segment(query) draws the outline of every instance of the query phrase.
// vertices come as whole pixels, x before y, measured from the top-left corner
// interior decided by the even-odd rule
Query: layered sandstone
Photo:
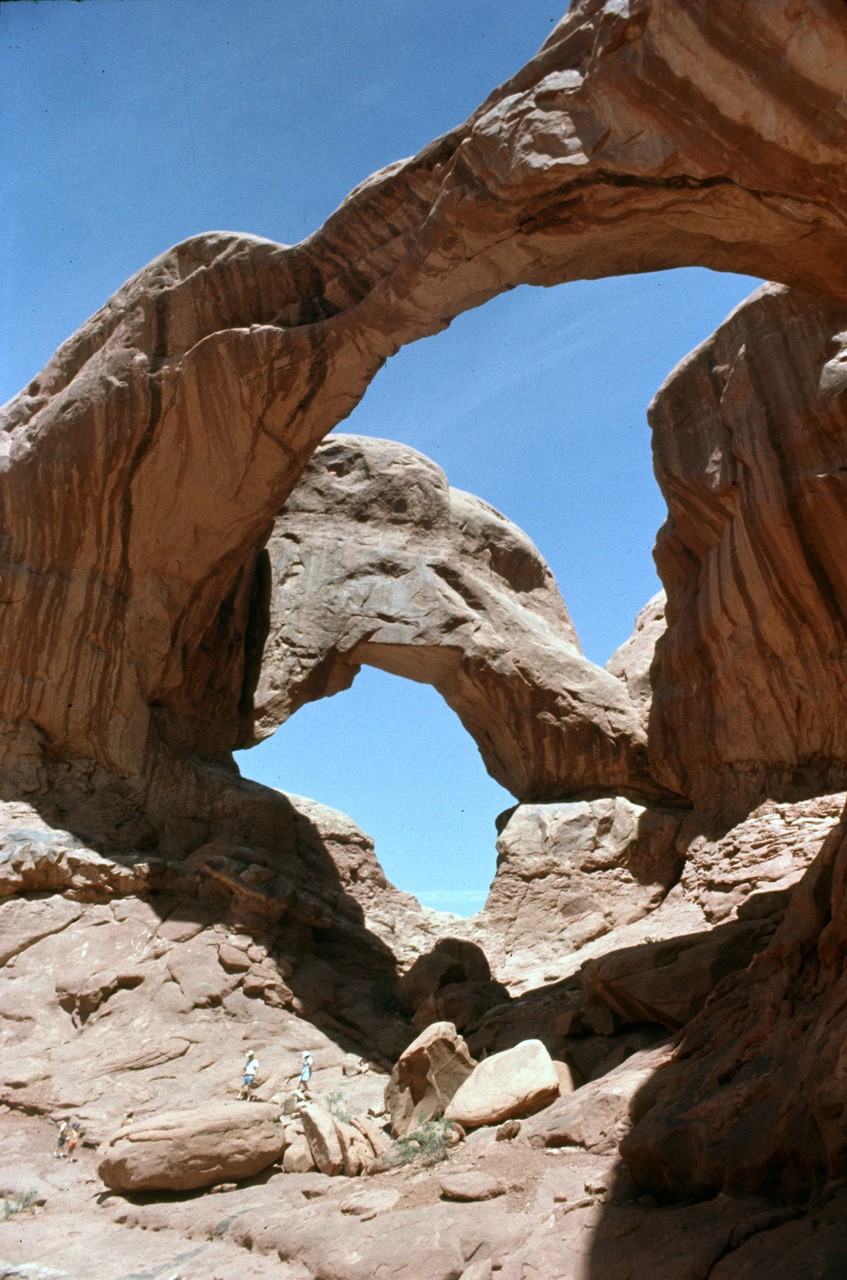
[[[275,521],[267,549],[269,565],[269,624],[255,698],[255,737],[266,737],[304,703],[349,687],[363,663],[435,686],[477,742],[488,771],[520,800],[551,800],[588,790],[627,788],[656,796],[660,791],[647,772],[644,731],[623,683],[586,659],[549,567],[524,533],[482,500],[450,487],[441,468],[419,453],[398,443],[338,434],[317,449],[292,496]]]
[[[671,374],[649,409],[657,476],[670,512],[657,540],[656,561],[667,592],[667,628],[652,666],[653,700],[649,723],[650,760],[659,776],[706,807],[726,809],[762,793],[790,798],[843,787],[847,772],[847,629],[847,582],[841,550],[847,536],[847,384],[844,346],[847,310],[842,304],[776,286],[763,286]]]
[[[0,482],[6,615],[0,711],[6,786],[15,790],[48,791],[58,763],[73,761],[81,778],[144,777],[140,807],[154,812],[149,842],[166,838],[156,801],[174,794],[174,752],[225,761],[247,715],[258,663],[256,560],[262,543],[316,444],[356,403],[382,362],[402,344],[443,328],[459,312],[513,286],[692,264],[745,271],[846,298],[844,200],[847,123],[839,112],[847,39],[836,0],[821,0],[793,16],[789,6],[731,0],[695,11],[679,0],[638,0],[626,5],[588,0],[573,7],[532,61],[496,91],[465,124],[359,186],[321,231],[292,249],[247,236],[215,233],[184,242],[139,272],[65,346],[3,413],[6,459]],[[87,803],[82,780],[74,811]]]
[[[559,786],[591,787],[647,722],[648,772],[697,807],[673,841],[692,850],[678,884],[664,844],[635,914],[549,972],[551,986],[488,1010],[466,1032],[473,1053],[537,1038],[593,1078],[553,1118],[555,1132],[594,1160],[635,1123],[623,1149],[639,1188],[694,1198],[722,1191],[806,1202],[823,1190],[837,1198],[844,1169],[844,831],[817,800],[811,837],[791,799],[844,786],[843,373],[847,34],[841,4],[727,0],[697,7],[678,0],[577,3],[529,65],[494,93],[465,124],[362,184],[318,233],[295,248],[223,232],[198,237],[169,251],[130,280],[3,412],[0,782],[17,821],[4,874],[1,1093],[22,1131],[73,1106],[93,1136],[113,1131],[116,1109],[151,1113],[232,1090],[247,1037],[270,1065],[267,1091],[289,1091],[304,1043],[316,1056],[316,1086],[341,1080],[348,1050],[396,1057],[412,1036],[391,1002],[393,977],[444,929],[385,884],[367,841],[343,822],[236,779],[229,752],[250,737],[273,590],[265,543],[318,442],[356,404],[385,358],[507,287],[693,264],[762,274],[792,287],[761,292],[675,373],[652,409],[657,469],[671,512],[657,551],[668,603],[643,618],[640,638],[591,684],[639,705],[622,732],[597,733],[599,697],[564,726],[578,750]],[[812,1217],[741,1199],[662,1211],[632,1197],[601,1206],[606,1184],[554,1214],[557,1192],[527,1154],[536,1202],[519,1181],[487,1218],[410,1196],[393,1217],[364,1232],[336,1198],[319,1207],[240,1200],[231,1219],[203,1206],[141,1206],[133,1222],[207,1243],[201,1265],[217,1273],[217,1231],[259,1261],[264,1248],[307,1274],[420,1276],[481,1276],[508,1266],[554,1277],[577,1256],[586,1276],[678,1275],[676,1231],[687,1240],[685,1265],[706,1276],[795,1275],[805,1256],[843,1257],[843,1229],[825,1201]],[[487,555],[448,584],[486,592],[485,680],[455,701],[481,737],[491,705],[521,706],[494,653],[505,634],[527,637],[553,606],[543,568],[494,513],[448,490],[444,520],[450,559]],[[655,1025],[615,1034],[615,1019],[682,1019],[660,971],[669,936],[703,1013],[681,1030],[673,1060],[648,1081],[593,1085],[665,1032]],[[787,892],[821,840],[823,846],[766,950],[709,991],[718,929],[762,941],[781,918]],[[490,755],[511,779],[544,726],[525,730],[522,708]],[[391,626],[406,628],[400,661],[408,664],[416,622],[405,607],[379,622],[379,660],[396,661]],[[537,573],[531,609],[493,599],[514,565]],[[418,637],[460,618],[461,660],[439,639],[455,671],[471,652],[468,619],[437,604]],[[743,833],[726,829],[767,794],[781,803]],[[60,1263],[79,1255],[66,1225],[87,1201],[67,1197]],[[631,874],[636,849],[624,840],[604,870]],[[492,1178],[517,1161],[479,1142]],[[644,786],[628,762],[613,778],[616,790]],[[563,874],[557,848],[544,849],[552,885]],[[705,950],[677,944],[702,925]],[[579,977],[582,958],[618,953]],[[536,660],[537,689],[550,692],[549,669]],[[574,699],[578,684],[571,666],[560,696]],[[519,784],[534,796],[536,761]],[[52,1258],[34,1219],[39,1260]],[[374,636],[358,635],[352,649],[363,656]],[[347,654],[335,636],[323,654]],[[465,927],[479,940],[486,917]]]

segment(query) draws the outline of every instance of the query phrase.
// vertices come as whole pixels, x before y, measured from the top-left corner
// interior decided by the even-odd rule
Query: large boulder
[[[390,1117],[392,1134],[396,1137],[411,1131],[427,1120],[441,1116],[458,1090],[471,1075],[475,1065],[463,1039],[450,1022],[437,1022],[428,1026],[403,1052],[393,1070],[385,1092],[385,1106]]]
[[[306,1104],[301,1108],[300,1117],[314,1164],[320,1172],[329,1176],[336,1176],[344,1171],[345,1157],[341,1139],[339,1135],[335,1119],[323,1106],[316,1102]]]
[[[467,1128],[498,1123],[506,1119],[531,1115],[545,1107],[559,1095],[559,1078],[551,1057],[540,1040],[525,1040],[511,1049],[495,1054],[481,1062],[454,1096],[445,1111],[446,1116]]]
[[[169,1112],[136,1121],[122,1127],[98,1149],[97,1173],[106,1186],[119,1191],[170,1190],[184,1191],[225,1181],[235,1181],[253,1176],[277,1160],[284,1147],[284,1132],[279,1120],[279,1109],[273,1105],[243,1102],[215,1104],[190,1110]]]
[[[349,1124],[331,1113],[316,1100],[300,1107],[300,1121],[314,1166],[324,1175],[355,1177],[379,1153],[377,1147],[383,1148],[378,1138],[371,1142],[368,1125],[358,1122]]]

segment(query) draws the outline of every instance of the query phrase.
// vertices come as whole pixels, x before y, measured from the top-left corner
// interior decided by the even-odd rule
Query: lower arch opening
[[[291,794],[307,796],[346,813],[375,840],[375,853],[389,881],[413,895],[425,906],[467,917],[482,909],[495,871],[496,816],[516,803],[513,796],[488,775],[473,741],[435,689],[365,665],[349,690],[306,706],[257,747],[235,754],[243,775]]]

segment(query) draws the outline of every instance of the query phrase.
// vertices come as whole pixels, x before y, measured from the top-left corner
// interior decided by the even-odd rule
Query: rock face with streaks
[[[618,648],[606,664],[605,670],[624,683],[634,705],[642,717],[645,729],[652,701],[652,679],[651,670],[657,646],[667,627],[666,614],[666,594],[662,589],[642,608],[636,618],[632,635]]]
[[[572,8],[535,57],[459,127],[360,185],[319,233],[291,249],[249,236],[212,233],[177,245],[131,278],[3,411],[4,462],[0,478],[4,627],[0,700],[0,766],[9,793],[44,795],[62,779],[67,811],[76,821],[96,791],[130,789],[140,819],[124,831],[128,843],[169,849],[168,808],[186,784],[186,758],[228,762],[230,749],[249,731],[262,642],[263,542],[317,443],[357,403],[379,366],[403,344],[442,329],[458,313],[509,287],[692,264],[747,271],[847,301],[846,121],[839,111],[847,46],[840,5],[824,0],[801,10],[764,0],[726,0],[694,11],[681,0],[583,1]],[[666,768],[669,781],[690,778],[696,742]],[[824,737],[811,730],[800,737],[803,759]],[[756,733],[735,752],[746,761]],[[732,752],[709,748],[722,763]]]
[[[654,1017],[673,1027],[706,1001],[650,1080],[569,1095],[555,1132],[597,1154],[634,1124],[622,1147],[636,1183],[661,1195],[757,1194],[804,1202],[846,1172],[844,999],[846,844],[830,808],[847,782],[845,518],[847,271],[847,32],[841,0],[578,0],[535,57],[455,130],[361,184],[317,234],[294,248],[227,232],[199,236],[171,249],[130,279],[2,412],[0,423],[0,668],[0,795],[4,803],[0,1095],[21,1119],[83,1109],[89,1134],[112,1132],[116,1107],[159,1115],[189,1088],[220,1095],[239,1070],[246,1037],[270,1066],[261,1087],[285,1097],[305,1041],[315,1051],[317,1084],[343,1080],[344,1045],[398,1058],[412,1029],[387,999],[398,970],[432,948],[446,926],[389,887],[355,824],[237,779],[230,756],[310,698],[344,686],[363,660],[434,683],[476,737],[489,768],[525,802],[585,803],[591,840],[629,796],[693,810],[658,819],[654,842],[571,840],[568,814],[551,843],[538,820],[538,876],[562,904],[555,935],[583,948],[551,971],[557,987],[487,1008],[466,1032],[472,1051],[538,1041],[552,1098],[559,1083],[546,1041],[596,1080],[654,1042],[655,1026],[612,1041],[615,1019]],[[695,264],[774,278],[674,372],[651,408],[657,474],[670,510],[656,553],[667,604],[652,603],[606,673],[585,664],[544,562],[516,529],[408,449],[341,438],[325,446],[296,490],[317,445],[356,404],[387,357],[506,288]],[[539,1238],[530,1240],[523,1187],[515,1227],[498,1204],[473,1232],[457,1228],[449,1205],[411,1205],[368,1237],[353,1224],[301,1207],[272,1226],[263,1206],[231,1228],[312,1274],[427,1275],[407,1251],[411,1229],[435,1278],[523,1268],[552,1278],[578,1236],[539,1198]],[[756,1204],[679,1209],[678,1229],[706,1221],[689,1266],[722,1279],[781,1270],[817,1240],[844,1259],[835,1216],[793,1225]],[[655,1274],[670,1218],[614,1217],[604,1233],[594,1192],[573,1209],[596,1236],[595,1275]],[[502,931],[541,916],[541,901],[505,844],[499,888],[466,939],[481,942],[500,902]],[[822,840],[778,929],[745,969],[677,943],[697,929],[763,944],[784,912],[786,894]],[[593,875],[628,895],[613,937],[591,935]],[[298,639],[289,620],[316,588],[331,607]],[[214,1245],[218,1213],[186,1222],[186,1233]],[[342,1169],[364,1148],[338,1121]],[[744,1242],[783,1227],[778,1249]],[[609,1111],[602,1125],[588,1112],[595,1095]]]
[[[650,407],[656,473],[669,506],[669,518],[657,537],[656,560],[667,591],[667,627],[653,666],[653,699],[649,729],[651,761],[658,775],[708,809],[767,793],[789,799],[843,787],[847,771],[847,581],[841,549],[847,539],[847,361],[845,354],[847,307],[777,286],[764,286],[673,372]]]
[[[319,447],[274,527],[267,549],[270,565],[270,619],[255,702],[255,737],[265,737],[304,703],[349,687],[363,662],[435,686],[477,742],[488,771],[519,799],[543,800],[590,789],[628,788],[653,796],[660,794],[647,769],[644,732],[623,683],[586,659],[550,570],[535,547],[518,528],[481,500],[449,487],[444,473],[431,460],[401,444],[340,434]]]

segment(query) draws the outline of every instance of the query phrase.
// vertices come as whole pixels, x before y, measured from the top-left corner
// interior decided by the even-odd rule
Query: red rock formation
[[[342,434],[320,446],[275,524],[267,549],[270,565],[270,623],[255,700],[254,738],[267,736],[304,703],[349,687],[363,662],[435,686],[475,739],[488,771],[519,799],[551,800],[585,791],[629,789],[654,798],[661,792],[647,771],[645,731],[623,683],[583,657],[577,636],[549,568],[525,534],[482,500],[449,487],[440,467],[406,445]]]
[[[277,1039],[284,1004],[307,1016],[335,996],[332,966],[314,954],[292,977],[231,929],[241,914],[282,927],[284,943],[356,944],[358,971],[344,990],[350,1007],[366,1006],[376,944],[331,860],[304,840],[284,802],[221,780],[249,706],[262,645],[260,548],[319,440],[354,406],[385,358],[507,287],[693,264],[755,273],[808,292],[768,292],[732,320],[668,387],[654,409],[658,467],[674,518],[659,546],[670,624],[659,651],[648,742],[665,786],[726,810],[729,774],[739,773],[739,806],[764,788],[813,792],[846,776],[841,696],[844,640],[841,341],[847,297],[847,120],[843,112],[847,30],[838,0],[726,0],[695,6],[683,0],[587,0],[574,6],[535,58],[454,131],[362,184],[316,235],[290,249],[246,236],[209,234],[175,247],[131,279],[3,412],[0,752],[3,788],[120,847],[189,855],[187,866],[116,869],[116,883],[166,889],[160,915],[144,902],[16,901],[3,909],[16,947],[3,990],[13,1040],[6,1096],[33,1109],[65,1106],[68,1090],[100,1108],[110,1080],[91,1081],[92,1039],[112,1051],[149,992],[170,1003],[170,1022],[199,1029],[207,1047],[171,1036],[161,1052],[223,1073],[210,1009],[225,1005],[252,1027],[258,1006]],[[642,1183],[661,1191],[758,1190],[798,1197],[847,1169],[844,1117],[845,846],[838,836],[819,857],[774,941],[744,974],[728,977],[687,1031],[679,1059],[649,1088],[652,1107],[628,1139],[628,1161]],[[709,1214],[718,1224],[691,1265],[727,1277],[726,1252],[761,1220],[720,1205]],[[544,1205],[545,1235],[508,1246],[511,1261],[552,1277],[571,1247]],[[254,1224],[284,1261],[325,1249],[326,1219],[268,1224]],[[417,1210],[444,1275],[467,1274],[463,1235],[430,1207]],[[182,872],[218,904],[209,924],[186,935],[173,902]],[[122,960],[72,966],[67,949],[90,928],[122,937]],[[372,1274],[403,1253],[409,1218],[355,1255]],[[19,1050],[36,1008],[62,1074]],[[675,399],[689,373],[700,409],[682,418]],[[117,1076],[158,1065],[103,1055]],[[642,1257],[663,1246],[665,1233],[650,1223]],[[71,843],[56,876],[79,876]],[[636,1229],[622,1223],[628,1277]],[[149,1104],[140,1075],[131,1087]],[[93,875],[110,876],[92,854]]]
[[[843,786],[847,775],[847,580],[842,549],[847,543],[847,405],[844,347],[847,307],[780,287],[764,286],[672,373],[650,407],[656,470],[670,513],[657,541],[656,561],[667,591],[667,633],[660,642],[652,672],[654,695],[649,727],[651,761],[658,776],[711,809],[745,802],[751,794],[813,794]]]
[[[837,0],[822,0],[799,11],[764,0],[729,0],[695,9],[680,0],[636,0],[627,6],[590,0],[573,7],[533,61],[492,95],[465,124],[359,186],[320,232],[291,250],[247,236],[212,234],[178,245],[132,278],[3,412],[8,458],[0,481],[5,605],[0,712],[7,786],[44,791],[59,760],[135,778],[168,766],[166,750],[224,760],[237,737],[238,709],[256,657],[250,607],[256,553],[316,443],[356,403],[381,363],[402,344],[444,327],[457,313],[511,286],[692,264],[748,271],[847,299],[844,199],[847,122],[839,112],[847,38]],[[173,792],[174,778],[159,778],[160,790]]]
[[[786,917],[771,943],[743,975],[734,974],[717,987],[703,1012],[685,1028],[673,1062],[650,1084],[656,1103],[622,1146],[622,1154],[641,1185],[677,1196],[764,1191],[788,1200],[806,1201],[830,1179],[842,1178],[847,1167],[847,1129],[845,1125],[845,1028],[844,966],[847,955],[847,914],[843,908],[847,879],[847,842],[843,822],[832,832],[795,893]]]

